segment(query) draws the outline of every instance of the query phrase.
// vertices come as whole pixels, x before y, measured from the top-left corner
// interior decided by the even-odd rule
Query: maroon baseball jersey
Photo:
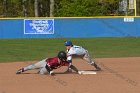
[[[54,58],[50,58],[46,59],[46,61],[48,65],[51,69],[56,69],[62,66],[68,66],[69,64],[69,62],[65,61],[60,61],[59,63],[59,58],[57,57],[52,57]]]

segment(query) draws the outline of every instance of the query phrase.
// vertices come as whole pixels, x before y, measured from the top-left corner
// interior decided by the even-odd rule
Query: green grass
[[[58,38],[56,39],[0,39],[0,62],[8,62],[21,61],[25,61],[40,60],[47,57],[51,57],[56,56],[58,51],[61,50],[65,50],[64,41],[65,41],[68,39]],[[87,49],[91,55],[91,56],[95,58],[112,57],[131,57],[140,56],[140,38],[76,38],[72,38],[68,40],[71,40],[76,45],[80,45]]]

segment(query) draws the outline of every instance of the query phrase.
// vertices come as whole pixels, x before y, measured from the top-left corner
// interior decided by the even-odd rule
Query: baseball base
[[[77,73],[85,75],[90,74],[98,74],[94,71],[80,71]]]

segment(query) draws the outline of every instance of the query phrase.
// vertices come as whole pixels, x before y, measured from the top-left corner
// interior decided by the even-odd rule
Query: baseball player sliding
[[[91,59],[89,54],[87,50],[80,46],[74,45],[73,45],[71,41],[67,40],[69,41],[66,41],[64,45],[66,46],[67,54],[67,60],[71,65],[72,63],[72,57],[75,56],[83,58],[87,63],[93,66],[98,70],[101,70],[101,68]],[[71,68],[67,68],[69,69],[65,72],[67,72],[71,71]]]
[[[53,69],[56,69],[62,66],[67,66],[72,69],[78,73],[78,69],[74,66],[72,65],[67,61],[65,60],[67,60],[67,56],[65,52],[64,51],[60,51],[57,56],[58,57],[48,58],[47,58],[34,64],[30,65],[27,66],[20,69],[16,72],[16,74],[20,74],[24,72],[29,70],[40,69],[38,73],[41,74],[45,74],[49,73],[50,75],[54,75]]]

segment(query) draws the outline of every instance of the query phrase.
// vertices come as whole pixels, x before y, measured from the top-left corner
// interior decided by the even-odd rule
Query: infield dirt
[[[140,57],[129,57],[127,58],[98,58],[96,59],[97,63],[101,66],[102,70],[103,71],[97,71],[97,75],[79,75],[74,73],[68,74],[63,74],[64,70],[65,72],[66,67],[63,67],[57,70],[55,70],[56,74],[55,76],[43,75],[36,74],[38,70],[28,71],[23,74],[17,75],[15,74],[18,69],[22,67],[26,66],[32,63],[35,63],[35,61],[29,62],[20,62],[4,63],[0,63],[0,93],[140,93]],[[80,59],[75,59],[74,58],[73,63],[79,70],[93,70],[96,69],[87,64],[87,63]]]

